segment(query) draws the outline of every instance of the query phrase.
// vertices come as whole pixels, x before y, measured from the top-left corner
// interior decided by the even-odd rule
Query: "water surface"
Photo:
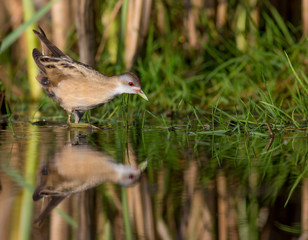
[[[258,136],[248,136],[243,133],[234,131],[229,134],[221,134],[204,130],[192,131],[185,122],[171,127],[161,126],[148,123],[143,126],[137,123],[126,126],[121,122],[106,122],[101,129],[70,129],[60,124],[41,126],[23,122],[3,126],[0,135],[1,166],[0,173],[1,188],[0,197],[0,239],[16,239],[20,236],[30,239],[288,239],[302,237],[308,228],[308,187],[306,162],[308,158],[307,149],[307,132],[288,129],[278,132],[269,147],[270,138],[267,132]],[[146,170],[140,170],[140,164],[147,161]]]

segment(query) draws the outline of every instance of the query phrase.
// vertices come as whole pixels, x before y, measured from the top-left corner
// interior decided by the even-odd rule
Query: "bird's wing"
[[[47,86],[57,86],[59,82],[64,80],[71,79],[87,79],[87,73],[88,69],[84,67],[80,67],[76,62],[58,57],[52,57],[43,55],[38,49],[33,49],[33,58],[38,67],[40,71],[37,77],[37,79],[42,85]]]

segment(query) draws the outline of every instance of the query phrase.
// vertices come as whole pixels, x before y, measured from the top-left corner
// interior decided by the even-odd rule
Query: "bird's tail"
[[[41,27],[39,26],[38,25],[39,31],[33,30],[34,34],[37,36],[40,41],[42,48],[42,53],[44,56],[59,57],[68,59],[72,59],[67,55],[65,54],[50,41],[48,39],[45,33]]]

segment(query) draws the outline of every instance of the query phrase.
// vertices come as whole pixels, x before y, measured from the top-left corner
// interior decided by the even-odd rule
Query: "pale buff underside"
[[[117,183],[121,180],[121,174],[127,171],[135,173],[135,182],[140,177],[141,171],[136,169],[136,167],[128,165],[118,164],[114,162],[112,157],[101,152],[93,150],[92,148],[86,145],[74,146],[69,144],[62,149],[55,157],[55,162],[50,167],[49,172],[45,186],[41,191],[44,195],[59,195],[63,196],[84,190],[107,181]]]
[[[42,73],[38,76],[38,80],[44,77],[47,77],[49,81],[47,88],[49,92],[53,93],[55,101],[57,102],[69,113],[73,112],[74,110],[85,111],[107,102],[113,98],[118,94],[117,87],[119,84],[118,76],[108,77],[94,70],[82,65],[80,65],[74,62],[70,62],[64,59],[63,60],[45,57],[44,55],[43,59],[48,58],[49,62],[40,62],[45,66],[46,74]],[[52,68],[48,68],[48,66],[52,66]]]
[[[71,112],[75,110],[85,111],[107,102],[115,97],[117,94],[114,90],[118,84],[115,82],[107,82],[102,84],[84,79],[81,81],[77,79],[68,79],[70,80],[60,81],[56,87],[51,87],[51,91],[56,95],[56,99],[59,103],[66,111]]]

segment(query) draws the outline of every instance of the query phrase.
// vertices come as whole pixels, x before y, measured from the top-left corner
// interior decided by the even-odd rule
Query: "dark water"
[[[138,124],[125,127],[122,122],[105,124],[101,130],[81,129],[69,129],[58,124],[54,125],[40,126],[27,123],[16,123],[3,127],[0,133],[0,147],[1,159],[0,180],[1,184],[0,199],[0,239],[196,239],[299,239],[307,239],[304,233],[308,228],[308,197],[307,164],[308,156],[307,131],[284,130],[276,135],[270,147],[268,134],[257,136],[249,136],[235,132],[228,135],[203,131],[190,131],[185,124],[176,125],[171,128],[158,126],[147,125],[143,128]]]

